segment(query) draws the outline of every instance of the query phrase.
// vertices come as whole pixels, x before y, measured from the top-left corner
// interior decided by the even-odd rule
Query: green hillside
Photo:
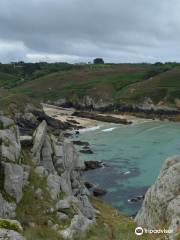
[[[162,101],[167,105],[174,106],[175,102],[175,99],[180,98],[180,65],[171,63],[165,64],[117,64],[89,65],[62,65],[54,64],[56,65],[42,63],[38,65],[32,64],[27,66],[26,66],[25,62],[22,68],[18,68],[19,73],[14,70],[14,75],[11,67],[8,71],[12,74],[0,73],[0,89],[8,89],[5,95],[0,93],[0,104],[9,99],[9,100],[23,97],[26,98],[26,96],[31,99],[38,102],[50,100],[54,101],[63,98],[72,101],[81,101],[82,98],[87,95],[92,97],[96,100],[101,100],[108,102],[131,104],[138,103],[142,103],[146,97],[150,97],[156,104]],[[41,72],[40,77],[36,78],[38,72]]]
[[[173,104],[176,98],[180,98],[180,68],[176,67],[166,72],[159,74],[156,76],[144,81],[137,83],[129,85],[123,89],[118,93],[119,97],[119,99],[126,101],[133,102],[140,102],[142,101],[144,97],[149,97],[153,99],[155,103],[158,103],[159,101],[163,101],[167,103]]]

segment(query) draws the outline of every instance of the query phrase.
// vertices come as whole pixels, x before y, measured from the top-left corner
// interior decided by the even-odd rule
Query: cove
[[[102,123],[98,127],[86,129],[81,131],[79,137],[76,137],[76,139],[89,142],[93,153],[91,155],[79,153],[81,160],[101,160],[107,164],[107,167],[86,172],[85,175],[86,179],[100,186],[109,192],[101,198],[110,203],[115,207],[119,209],[123,212],[129,215],[134,215],[139,209],[143,201],[133,202],[127,201],[140,195],[144,195],[147,190],[155,181],[164,162],[167,158],[180,153],[180,123],[144,120],[140,120],[130,125],[123,125]],[[75,146],[78,150],[82,149],[79,146]]]

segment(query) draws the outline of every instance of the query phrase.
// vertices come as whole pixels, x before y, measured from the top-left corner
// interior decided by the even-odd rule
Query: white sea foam
[[[123,174],[126,175],[127,175],[131,173],[132,172],[128,171]]]
[[[90,127],[81,129],[78,131],[82,133],[85,132],[94,131],[99,129],[101,127],[99,126],[94,126],[96,127]]]
[[[110,132],[114,130],[115,129],[117,128],[115,127],[111,128],[108,128],[101,131],[104,132]]]

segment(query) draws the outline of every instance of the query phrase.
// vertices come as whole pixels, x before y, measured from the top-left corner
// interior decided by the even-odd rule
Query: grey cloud
[[[97,56],[104,57],[106,61],[121,62],[154,61],[160,60],[164,61],[180,59],[180,49],[179,45],[180,35],[180,18],[179,14],[180,4],[179,0],[165,0],[161,1],[153,0],[85,0],[31,0],[27,1],[21,0],[1,0],[0,5],[0,41],[5,43],[9,41],[14,42],[14,50],[9,51],[0,49],[0,61],[9,61],[11,53],[13,60],[16,59],[16,51],[17,53],[17,59],[21,58],[26,60],[30,60],[29,56],[33,56],[33,61],[38,60],[42,56],[49,61],[54,59],[59,60],[65,59],[71,61],[86,61]],[[22,42],[24,46],[17,50],[17,43]]]

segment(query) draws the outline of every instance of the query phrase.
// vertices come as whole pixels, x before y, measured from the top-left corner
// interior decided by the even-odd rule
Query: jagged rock
[[[16,204],[14,203],[7,202],[3,197],[1,193],[0,194],[0,217],[3,218],[14,218],[16,214],[15,212],[16,210]]]
[[[87,196],[85,195],[80,195],[77,197],[69,197],[69,202],[73,207],[76,211],[77,213],[81,213],[82,214],[89,219],[91,219],[91,220],[95,218],[95,213],[94,209],[91,204]]]
[[[19,137],[19,131],[17,127],[15,126],[14,126],[9,129],[0,130],[0,155],[3,160],[6,160],[14,162],[18,161],[20,156],[21,148]]]
[[[70,177],[70,173],[67,171],[66,171],[61,175],[60,179],[60,183],[61,189],[65,194],[69,196],[70,195],[72,195],[72,189]]]
[[[13,230],[3,229],[5,228],[0,228],[0,239],[4,240],[8,239],[6,240],[25,240],[25,239],[22,235],[17,232]]]
[[[25,115],[24,113],[23,118],[27,121],[31,122],[32,124],[37,125],[38,123],[38,121],[34,114],[30,112],[25,112]]]
[[[85,233],[93,223],[93,222],[94,221],[90,220],[82,215],[75,215],[72,220],[71,223],[71,225],[66,229],[62,231],[59,231],[59,233],[64,237],[62,238],[68,239],[72,239],[74,235],[81,235],[85,234]]]
[[[62,190],[67,196],[72,195],[72,180],[73,182],[72,176],[72,172],[75,170],[79,170],[79,171],[84,167],[83,163],[79,160],[78,156],[72,143],[64,143],[63,146],[63,150],[64,154],[63,159],[63,165],[65,170],[63,174],[61,176],[61,188]]]
[[[64,149],[64,164],[66,169],[71,169],[75,170],[76,169],[80,170],[84,168],[84,163],[80,160],[78,155],[73,144],[71,143],[64,143],[63,147]]]
[[[44,166],[48,172],[52,173],[56,172],[55,171],[53,163],[52,158],[53,153],[50,139],[48,135],[45,138],[44,143],[42,147],[41,154],[41,159],[40,164]]]
[[[32,136],[20,136],[20,138],[21,146],[26,147],[28,147],[32,146],[33,140]]]
[[[56,217],[57,215],[57,217],[60,221],[69,219],[68,215],[66,215],[66,214],[61,212],[57,212]]]
[[[76,111],[78,112],[74,112],[73,115],[74,116],[85,118],[91,119],[104,122],[108,122],[112,123],[123,124],[128,125],[132,123],[133,122],[129,121],[126,119],[114,117],[110,115],[104,115],[98,114],[94,112],[86,112]]]
[[[47,184],[50,190],[50,193],[51,197],[53,200],[57,200],[58,196],[60,192],[61,177],[59,175],[55,174],[49,174],[47,180]]]
[[[84,184],[88,190],[89,189],[90,189],[94,187],[94,184],[87,181],[85,181]]]
[[[5,116],[1,115],[0,116],[0,129],[4,129],[8,128],[13,125],[15,124],[13,120]]]
[[[4,188],[7,193],[11,196],[15,198],[18,203],[22,198],[23,194],[22,190],[23,188],[24,173],[23,168],[23,167],[17,164],[3,162],[2,164],[4,169]]]
[[[41,155],[41,149],[44,143],[45,139],[47,135],[47,125],[46,121],[42,121],[41,123],[36,130],[33,136],[33,147],[31,151],[32,151],[32,154],[34,162],[38,164],[40,163]]]
[[[53,153],[53,162],[56,170],[60,175],[65,169],[64,170],[63,152],[63,148],[62,143],[59,139],[58,141],[52,134],[51,138]]]
[[[56,204],[56,209],[58,210],[67,209],[71,207],[69,201],[68,197],[67,199],[59,200]]]
[[[43,178],[43,177],[47,177],[48,175],[48,171],[42,166],[37,166],[35,169],[35,173],[39,175],[39,176]]]
[[[176,156],[168,159],[165,163],[160,173],[160,174],[155,183],[146,193],[142,208],[141,208],[136,217],[135,220],[139,226],[143,227],[147,227],[150,229],[158,229],[159,226],[163,226],[165,222],[168,224],[167,227],[174,230],[173,234],[170,235],[170,239],[174,240],[177,231],[180,226],[180,167],[180,156]]]

